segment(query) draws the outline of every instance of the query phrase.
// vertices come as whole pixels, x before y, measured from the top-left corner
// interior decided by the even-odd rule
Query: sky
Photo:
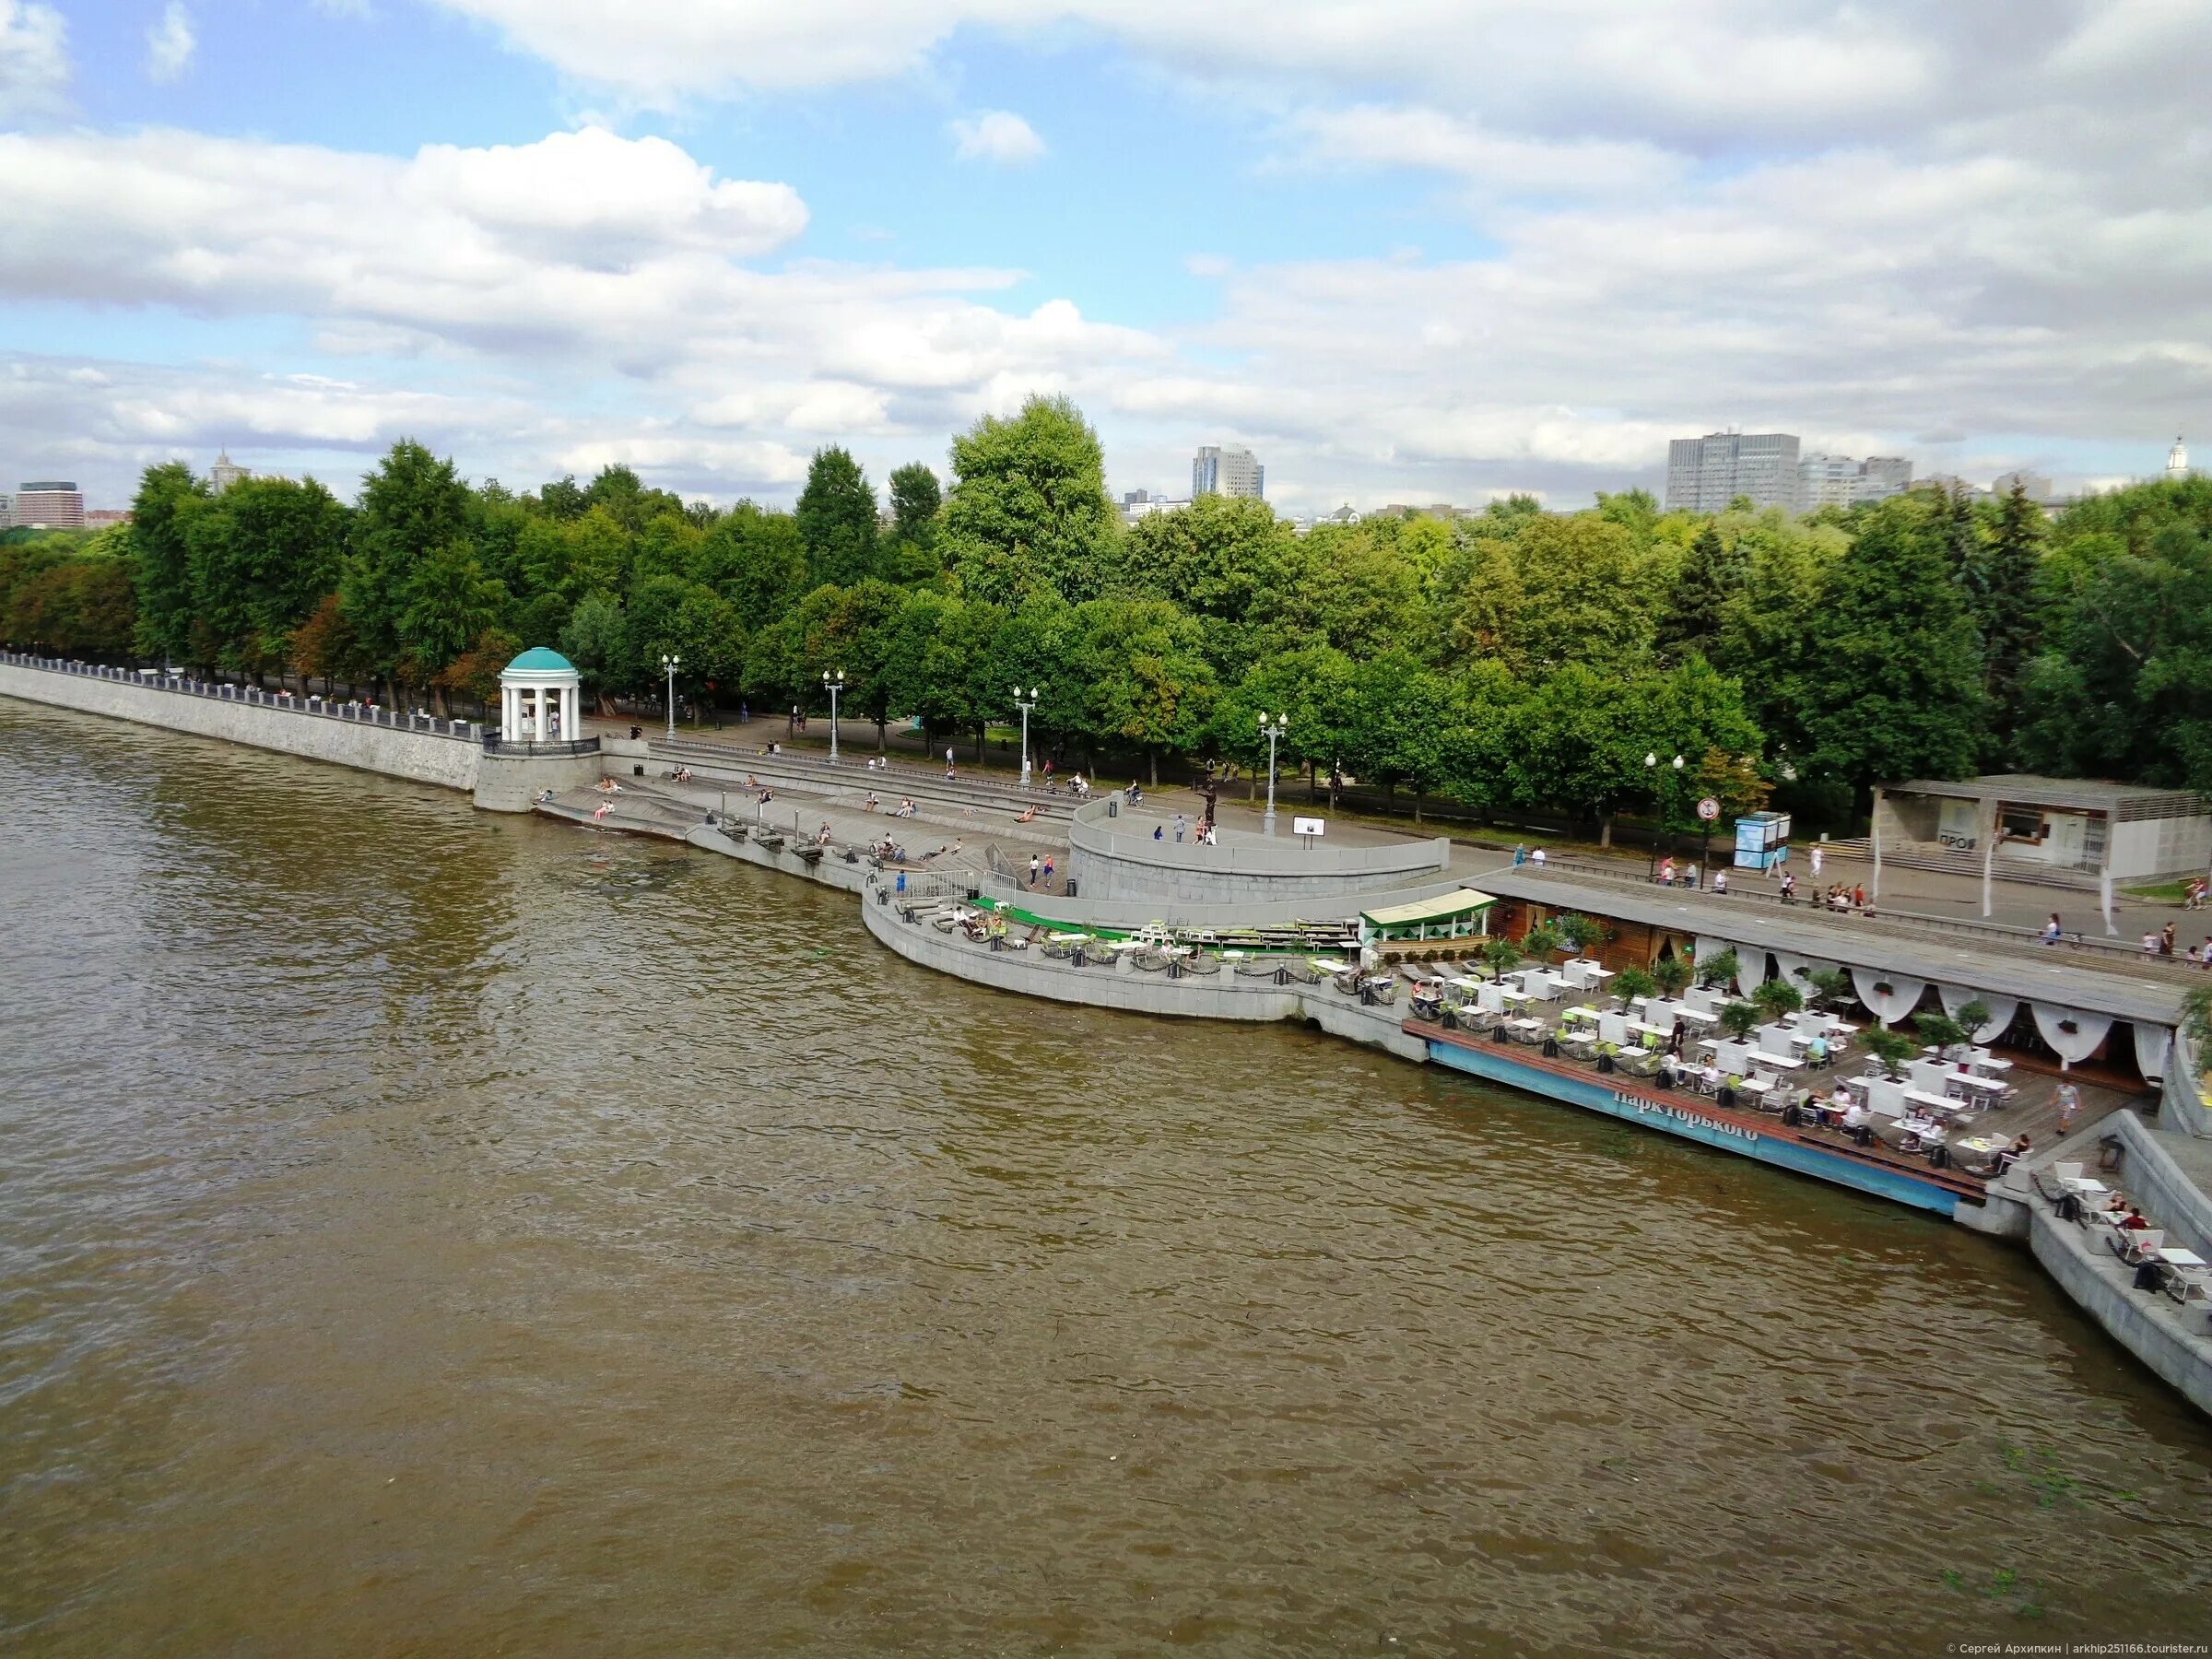
[[[1894,0],[0,0],[0,482],[73,477],[95,505],[124,505],[142,467],[175,457],[318,477],[344,493],[403,435],[518,489],[617,461],[688,497],[788,504],[818,447],[849,447],[877,481],[914,458],[947,473],[950,434],[1038,393],[1072,395],[1101,433],[1111,488],[1186,494],[1194,445],[1249,444],[1284,512],[1486,499],[1520,489],[1571,509],[1602,490],[1662,487],[1666,440],[1726,428],[1798,432],[1807,452],[1895,454],[1979,482],[2022,465],[2076,489],[2157,473],[2176,432],[2212,433],[2212,0],[1970,0],[1942,7]]]

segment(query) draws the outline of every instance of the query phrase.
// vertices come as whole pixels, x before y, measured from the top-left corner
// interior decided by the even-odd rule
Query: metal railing
[[[481,738],[482,746],[487,752],[506,756],[536,758],[582,756],[599,753],[602,740],[596,735],[575,739],[556,740],[508,739],[496,731],[485,730]]]
[[[1874,913],[1832,911],[1811,897],[1785,906],[1773,892],[1763,890],[1714,891],[1710,888],[1658,888],[1651,877],[1606,860],[1572,853],[1548,853],[1543,866],[1521,865],[1516,874],[1559,873],[1629,889],[1653,890],[1712,906],[1719,911],[1769,908],[1782,919],[1843,919],[1871,931],[2014,947],[2054,948],[2041,945],[2037,930],[1972,918],[1941,916],[1883,907]],[[2136,942],[2069,932],[2057,948],[2088,954],[2093,966],[2189,984],[2203,983],[2203,971],[2180,960],[2145,954]]]
[[[334,720],[473,743],[478,740],[480,729],[475,723],[440,718],[421,712],[404,712],[355,701],[340,702],[307,692],[273,691],[220,681],[203,681],[177,670],[134,670],[0,651],[1,664],[172,694],[266,709],[272,712]]]

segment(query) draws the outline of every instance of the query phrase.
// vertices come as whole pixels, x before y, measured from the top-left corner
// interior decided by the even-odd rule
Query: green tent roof
[[[524,652],[508,665],[505,672],[577,672],[571,663],[558,652],[547,647],[536,647]]]

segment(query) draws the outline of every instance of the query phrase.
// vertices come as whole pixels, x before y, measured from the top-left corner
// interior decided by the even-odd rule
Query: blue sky
[[[2212,6],[2187,0],[1964,6],[1936,21],[1907,6],[1651,4],[1223,0],[1201,12],[1159,0],[827,0],[793,11],[736,0],[0,0],[0,475],[77,474],[98,498],[122,500],[140,466],[175,453],[351,480],[403,433],[519,485],[616,458],[687,494],[788,500],[813,447],[845,442],[877,476],[917,455],[941,466],[949,432],[1037,391],[1075,395],[1105,438],[1113,486],[1180,488],[1195,442],[1250,442],[1286,512],[1533,489],[1562,506],[1660,477],[1665,438],[1728,424],[1800,431],[1808,449],[1897,453],[1973,478],[2028,465],[2074,485],[2155,471],[2174,429],[2208,426],[2212,142],[2194,88],[2212,64]]]

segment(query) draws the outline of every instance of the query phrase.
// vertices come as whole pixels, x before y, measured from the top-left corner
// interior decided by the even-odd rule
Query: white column
[[[564,706],[563,725],[564,735],[572,740],[581,738],[580,713],[580,687],[572,684],[563,688],[562,698]]]
[[[501,702],[500,734],[503,740],[512,740],[516,735],[516,715],[514,697],[514,689],[512,685],[502,683],[500,689]]]

